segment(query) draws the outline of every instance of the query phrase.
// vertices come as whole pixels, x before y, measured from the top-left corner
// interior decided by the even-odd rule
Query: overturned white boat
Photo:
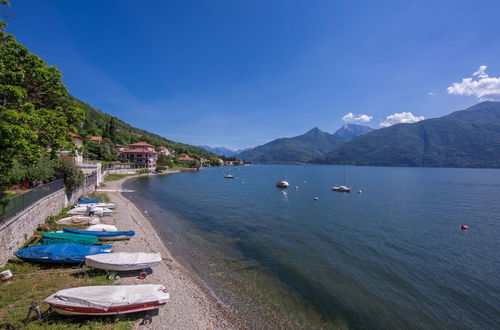
[[[163,285],[151,284],[144,284],[140,285],[95,286],[79,287],[61,290],[43,300],[50,305],[55,312],[65,315],[93,315],[97,316],[122,314],[146,311],[159,308],[165,305],[169,298],[169,294]]]
[[[80,207],[76,207],[72,209],[67,212],[68,214],[79,215],[87,215],[88,211],[87,206],[82,206]],[[111,215],[113,211],[107,208],[96,207],[94,208],[95,212],[95,215],[102,216],[109,216]]]
[[[92,207],[110,208],[115,208],[115,204],[113,203],[108,203],[102,202],[104,203],[94,203],[80,204],[76,204],[76,207],[86,207],[88,206]]]
[[[159,264],[162,262],[161,255],[158,253],[147,253],[137,252],[133,253],[123,252],[118,252],[114,253],[110,253],[106,254],[107,257],[99,257],[104,255],[92,255],[86,256],[85,261],[86,265],[93,268],[111,271],[127,271],[147,269]]]
[[[86,228],[85,229],[85,230],[92,231],[117,231],[117,227],[113,225],[101,224],[95,224],[97,225],[92,225]]]
[[[77,215],[76,216],[72,216],[64,218],[61,219],[56,221],[57,224],[71,224],[92,225],[96,225],[100,223],[100,219],[98,217],[94,217]]]

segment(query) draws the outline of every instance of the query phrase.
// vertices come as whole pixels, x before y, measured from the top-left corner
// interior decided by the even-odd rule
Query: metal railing
[[[64,179],[60,179],[39,186],[27,192],[7,200],[0,200],[0,223],[4,222],[22,211],[44,197],[49,195],[59,190],[64,189]]]

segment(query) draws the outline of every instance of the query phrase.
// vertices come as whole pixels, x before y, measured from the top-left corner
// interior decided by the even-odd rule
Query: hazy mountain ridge
[[[386,166],[471,167],[500,167],[500,102],[486,101],[473,106],[465,110],[457,111],[443,117],[425,120],[411,124],[399,124],[377,130],[356,138],[333,151],[312,161],[316,163],[329,164],[340,164]]]
[[[198,147],[203,149],[209,152],[213,153],[217,155],[222,155],[228,157],[232,157],[239,153],[249,150],[250,150],[254,147],[243,148],[239,149],[232,149],[224,147],[212,147],[205,145],[199,145]]]
[[[322,156],[350,140],[341,136],[341,134],[330,134],[322,131],[316,127],[303,134],[295,137],[285,138],[280,138],[236,155],[240,159],[257,163],[306,163],[314,159]],[[354,126],[353,131],[361,131],[363,130]],[[360,125],[352,125],[357,126],[365,127]],[[351,126],[351,124],[346,125]]]

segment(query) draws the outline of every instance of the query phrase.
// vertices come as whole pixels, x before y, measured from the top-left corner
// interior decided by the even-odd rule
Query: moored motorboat
[[[135,233],[134,231],[93,231],[73,229],[67,228],[63,228],[64,233],[68,233],[82,235],[91,235],[96,236],[101,240],[120,240],[129,239],[136,234]]]
[[[143,284],[141,285],[92,286],[79,287],[61,290],[48,297],[44,301],[50,305],[55,312],[64,315],[91,315],[96,316],[111,315],[141,312],[159,308],[165,305],[169,298],[169,294],[163,285],[151,284]]]
[[[234,179],[234,176],[230,174],[226,174],[225,173],[224,178],[230,179]]]
[[[145,253],[137,252],[133,253],[123,252],[119,252],[115,253],[110,253],[105,256],[103,255],[90,255],[85,258],[86,265],[93,268],[112,271],[126,271],[146,269],[161,263],[162,259],[160,253]]]
[[[57,244],[43,245],[26,247],[15,252],[14,254],[21,259],[26,261],[44,263],[69,264],[78,264],[84,262],[86,256],[111,253],[112,245],[101,245],[97,246],[91,245],[85,245],[74,243],[59,243]]]
[[[85,230],[90,231],[104,231],[113,232],[117,231],[117,227],[113,225],[101,224],[95,224],[97,225],[92,225],[86,228]]]
[[[287,188],[289,187],[289,183],[288,182],[284,180],[281,180],[277,182],[276,185],[279,188]]]
[[[82,216],[78,215],[76,216],[72,216],[64,218],[61,219],[56,221],[57,224],[72,224],[91,225],[96,225],[100,223],[100,219],[98,217]]]

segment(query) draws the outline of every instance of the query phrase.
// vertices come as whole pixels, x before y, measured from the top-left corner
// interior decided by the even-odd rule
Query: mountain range
[[[322,131],[316,127],[301,135],[294,137],[277,139],[265,144],[237,154],[236,157],[243,160],[258,163],[306,163],[323,156],[332,151],[353,138],[366,133],[372,130],[370,127],[352,124],[346,124],[333,134]]]
[[[198,148],[200,148],[217,155],[221,155],[227,157],[232,157],[244,151],[246,151],[252,149],[252,147],[245,148],[239,149],[232,149],[224,147],[212,147],[205,145],[199,145]]]
[[[500,102],[487,101],[475,105],[464,110],[454,112],[448,115],[438,118],[425,120],[410,124],[398,124],[385,128],[379,129],[356,138],[325,155],[312,160],[313,163],[385,166],[417,166],[440,167],[500,167]]]

